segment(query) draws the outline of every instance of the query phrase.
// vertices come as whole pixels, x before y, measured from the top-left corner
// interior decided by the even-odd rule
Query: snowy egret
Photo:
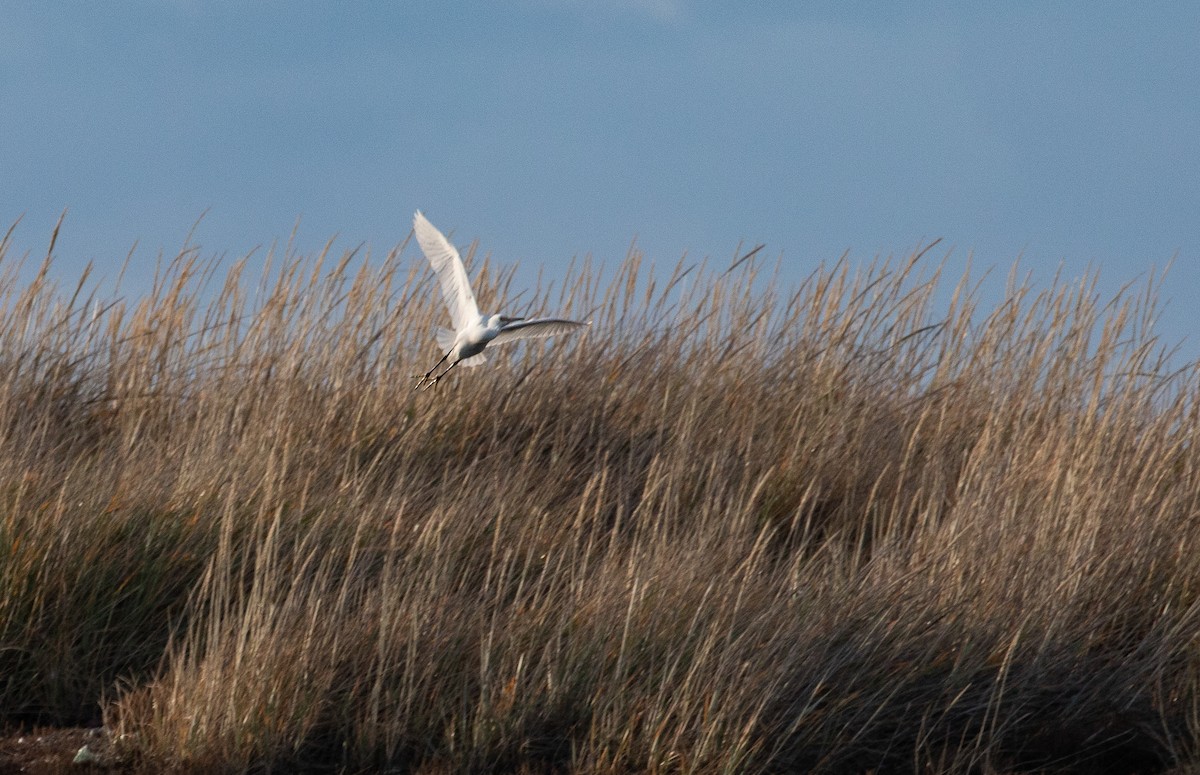
[[[488,344],[500,344],[527,338],[541,338],[570,333],[591,323],[557,318],[527,319],[496,314],[487,317],[480,313],[458,250],[418,210],[414,216],[414,233],[421,248],[438,278],[445,303],[449,311],[454,330],[437,328],[436,341],[445,354],[425,375],[417,377],[417,388],[433,386],[457,365],[472,367],[482,364],[485,358],[482,352]],[[440,374],[434,377],[434,372],[448,360],[450,365]]]

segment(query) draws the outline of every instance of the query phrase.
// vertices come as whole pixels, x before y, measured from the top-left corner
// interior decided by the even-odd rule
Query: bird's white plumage
[[[445,352],[442,358],[425,376],[419,378],[418,387],[433,386],[456,365],[477,366],[486,361],[482,352],[488,344],[499,344],[529,338],[541,338],[570,333],[591,323],[557,318],[546,318],[527,320],[497,314],[486,317],[480,314],[459,254],[449,242],[418,210],[414,216],[414,235],[436,274],[455,329],[437,328],[435,335],[439,348]],[[438,367],[448,360],[450,365],[439,375],[433,376]]]
[[[421,212],[417,211],[414,216],[414,233],[421,248],[438,278],[446,305],[449,311],[455,331],[461,331],[469,324],[479,319],[480,315],[470,283],[457,249],[425,217]]]
[[[452,352],[457,340],[458,336],[454,331],[442,327],[438,327],[435,332],[435,338],[439,349],[445,352]],[[473,356],[461,359],[458,364],[465,367],[473,367],[481,365],[486,362],[486,357],[481,353]]]
[[[490,344],[496,345],[527,338],[542,338],[571,333],[581,327],[586,327],[588,323],[557,318],[524,320],[508,324],[497,334]]]

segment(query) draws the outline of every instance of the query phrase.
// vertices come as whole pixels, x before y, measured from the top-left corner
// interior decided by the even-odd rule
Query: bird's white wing
[[[458,252],[439,230],[430,223],[421,212],[417,211],[414,216],[413,229],[418,242],[438,278],[446,305],[449,311],[455,331],[461,331],[470,323],[479,319],[479,311],[466,272]]]
[[[591,322],[585,322],[553,318],[545,318],[519,321],[505,326],[490,344],[496,345],[527,338],[541,338],[572,333],[580,328],[590,326]]]

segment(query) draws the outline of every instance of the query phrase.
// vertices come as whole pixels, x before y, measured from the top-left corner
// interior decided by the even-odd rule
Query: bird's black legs
[[[436,385],[438,381],[443,378],[457,365],[458,365],[459,361],[454,361],[439,375],[433,379],[433,385]]]
[[[453,362],[439,375],[434,378],[433,373],[447,360],[453,351],[451,350],[446,353],[425,375],[417,377],[416,389],[426,388],[435,386],[452,369],[457,365],[458,361]]]

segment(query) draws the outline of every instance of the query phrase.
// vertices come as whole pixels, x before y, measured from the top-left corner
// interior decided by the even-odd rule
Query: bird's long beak
[[[511,317],[502,315],[500,319],[502,326],[506,326],[511,324],[517,322],[524,320],[524,317]]]

